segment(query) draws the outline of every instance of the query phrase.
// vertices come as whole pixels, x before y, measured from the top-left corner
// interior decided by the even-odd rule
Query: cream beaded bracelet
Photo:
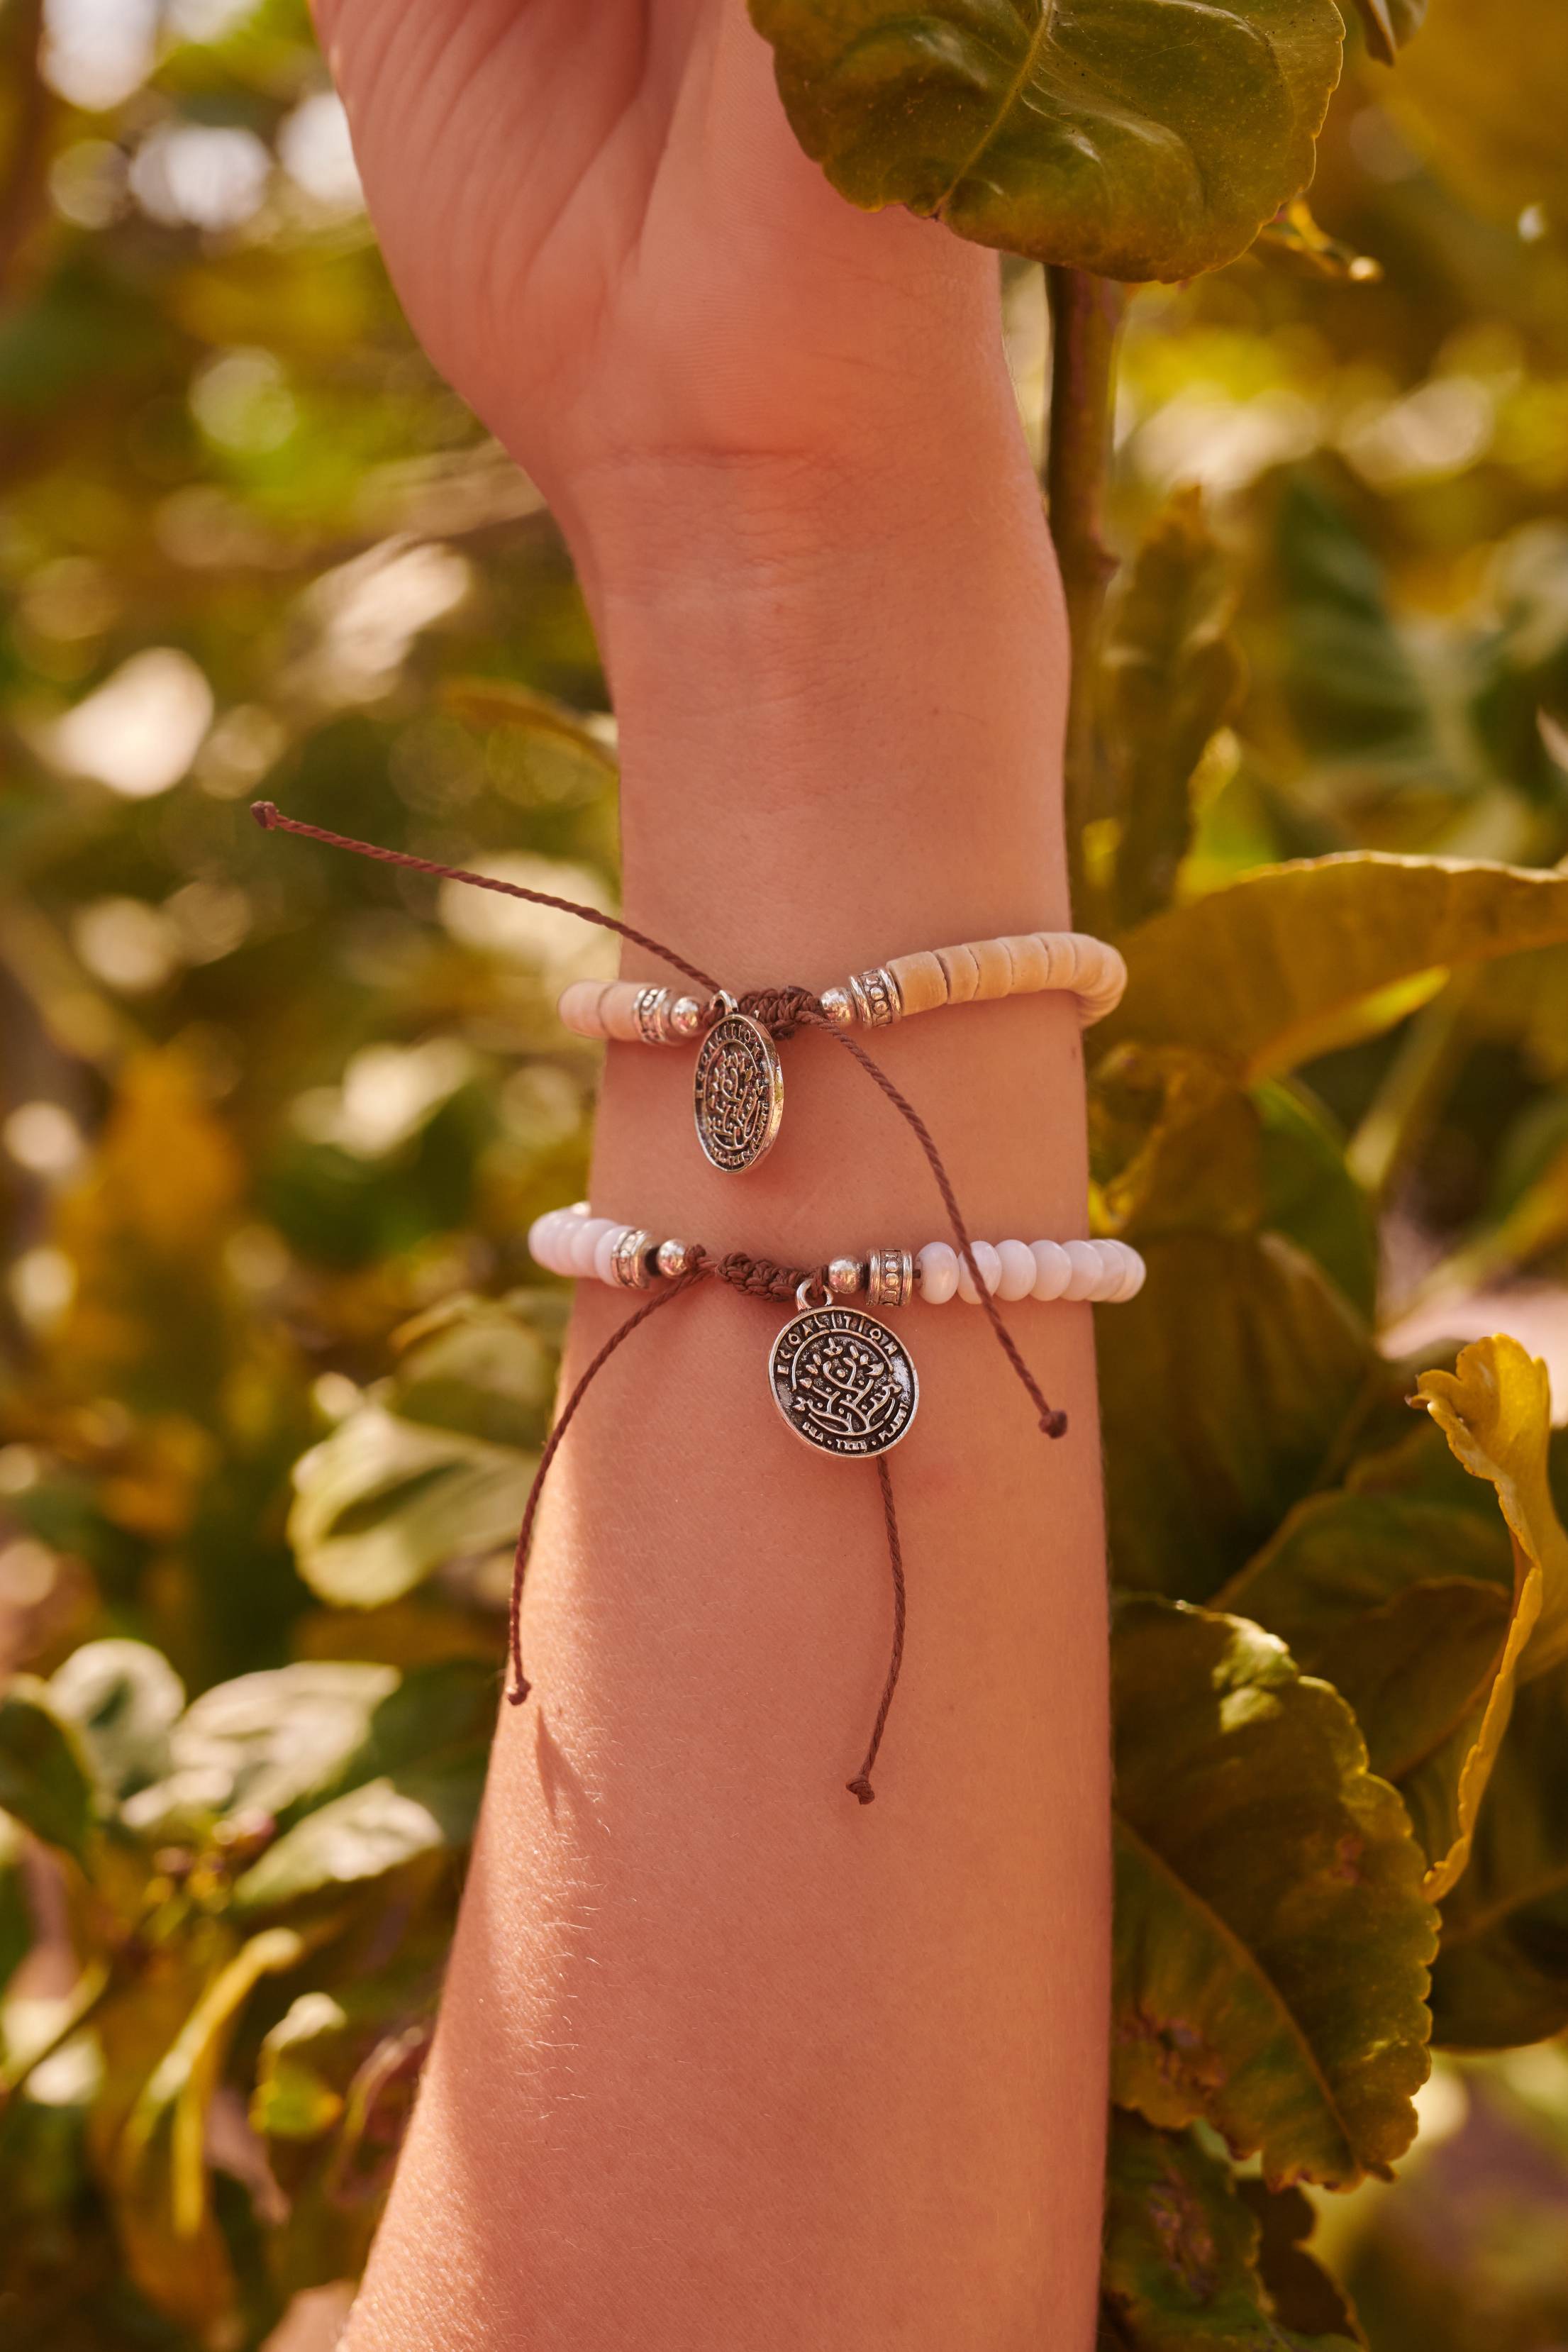
[[[573,982],[561,995],[558,1008],[562,1024],[576,1034],[601,1040],[670,1046],[701,1041],[694,1080],[694,1113],[699,1142],[711,1164],[731,1173],[757,1164],[775,1141],[784,1112],[784,1075],[776,1040],[804,1021],[839,1031],[880,1028],[941,1007],[1047,992],[1071,992],[1085,1026],[1104,1017],[1118,1004],[1126,982],[1125,965],[1116,949],[1086,934],[1039,931],[907,954],[858,974],[816,996],[796,988],[753,992],[740,1000],[721,990],[706,1002],[671,988],[626,981]]]
[[[1145,1279],[1145,1261],[1132,1246],[1112,1238],[1054,1242],[972,1242],[971,1251],[988,1292],[1006,1303],[1025,1300],[1120,1304],[1136,1296]],[[546,1213],[529,1228],[528,1245],[535,1261],[554,1274],[640,1290],[688,1273],[697,1260],[695,1246],[678,1240],[660,1241],[649,1231],[591,1214],[586,1202]],[[906,1305],[917,1297],[936,1306],[956,1297],[979,1304],[974,1276],[953,1245],[935,1241],[914,1252],[897,1248],[874,1249],[864,1258],[836,1256],[821,1272],[825,1294],[839,1300],[865,1294],[869,1307],[887,1308]]]

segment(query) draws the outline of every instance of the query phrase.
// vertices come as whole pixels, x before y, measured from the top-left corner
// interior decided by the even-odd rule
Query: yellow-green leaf
[[[250,1938],[214,1976],[167,2053],[149,2078],[121,2134],[114,2162],[115,2214],[131,2275],[155,2308],[197,2330],[222,2318],[233,2294],[227,2254],[213,2212],[204,2145],[208,2113],[242,2008],[261,1978],[297,1966],[307,1948],[298,1934],[278,1927]]]
[[[1568,873],[1456,859],[1406,857],[1367,853],[1336,856],[1260,869],[1198,901],[1160,914],[1123,940],[1130,982],[1121,1008],[1092,1034],[1101,1054],[1126,1039],[1190,1046],[1227,1057],[1250,1078],[1279,1073],[1387,1026],[1433,994],[1452,968],[1568,940]]]
[[[1113,2109],[1109,2149],[1102,2294],[1102,2352],[1353,2352],[1353,2339],[1342,2333],[1297,2333],[1276,2316],[1258,2267],[1260,2225],[1224,2162],[1205,2149],[1195,2134],[1159,2131],[1135,2116]]]
[[[1474,1343],[1460,1353],[1455,1373],[1427,1372],[1417,1381],[1419,1396],[1465,1469],[1494,1486],[1512,1545],[1516,1580],[1512,1612],[1492,1676],[1451,1750],[1427,1765],[1444,1776],[1445,1812],[1451,1802],[1452,1829],[1445,1850],[1434,1853],[1427,1890],[1438,1900],[1455,1885],[1468,1864],[1480,1803],[1509,1724],[1517,1684],[1550,1671],[1568,1657],[1568,1538],[1557,1517],[1549,1485],[1550,1384],[1545,1367],[1510,1338],[1499,1336]]]
[[[1113,2096],[1166,2128],[1205,2118],[1239,2156],[1259,2153],[1270,2185],[1306,2179],[1341,2188],[1389,2169],[1416,2129],[1411,2097],[1427,2074],[1427,1969],[1436,1947],[1436,1916],[1420,1891],[1423,1861],[1397,1792],[1369,1770],[1364,1744],[1348,1706],[1326,1683],[1301,1676],[1281,1643],[1246,1621],[1133,1596],[1119,1603],[1114,1626],[1116,1917],[1113,2006]]]
[[[1343,26],[1329,0],[1084,0],[1069,9],[1051,0],[930,0],[914,8],[896,0],[749,0],[754,21],[775,47],[779,91],[798,139],[841,193],[867,209],[899,203],[980,243],[1126,280],[1177,279],[1228,262],[1313,174],[1314,141],[1339,75]]]

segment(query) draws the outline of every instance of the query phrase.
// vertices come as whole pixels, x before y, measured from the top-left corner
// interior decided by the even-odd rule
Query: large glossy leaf
[[[170,1734],[171,1769],[165,1780],[140,1792],[126,1806],[126,1820],[140,1831],[155,1832],[174,1814],[212,1815],[242,1809],[273,1816],[286,1815],[317,1792],[339,1785],[344,1766],[366,1740],[374,1710],[398,1685],[397,1669],[379,1664],[333,1661],[305,1661],[220,1684],[196,1699]]]
[[[76,1725],[99,1783],[117,1800],[163,1776],[170,1767],[170,1732],[185,1706],[184,1687],[162,1654],[147,1643],[127,1640],[104,1640],[82,1645],[68,1657],[50,1680],[50,1701],[56,1711]]]
[[[0,1808],[43,1841],[82,1859],[95,1816],[95,1792],[91,1775],[78,1733],[51,1706],[47,1686],[29,1676],[16,1676],[0,1696]]]
[[[1195,2134],[1157,2130],[1135,2116],[1113,2110],[1109,2153],[1102,2300],[1102,2352],[1353,2352],[1354,2337],[1338,2332],[1301,2332],[1276,2315],[1258,2266],[1261,2231],[1257,2215],[1238,2194],[1228,2167],[1203,2147]]]
[[[306,1814],[235,1881],[232,1904],[239,1917],[252,1919],[335,1901],[343,1891],[374,1880],[423,1856],[440,1853],[465,1843],[471,1832],[482,1785],[482,1771],[476,1769],[465,1776],[450,1773],[422,1780],[411,1775],[401,1786],[387,1776],[371,1780]]]
[[[1130,985],[1121,1008],[1090,1034],[1101,1053],[1131,1037],[1159,1045],[1184,1045],[1226,1057],[1252,1078],[1278,1074],[1358,1037],[1375,1034],[1431,994],[1451,968],[1568,940],[1568,874],[1476,862],[1356,854],[1306,860],[1255,872],[1207,898],[1155,918],[1124,940]]]
[[[1330,1275],[1359,1314],[1371,1320],[1376,1307],[1378,1264],[1377,1225],[1365,1194],[1346,1163],[1343,1139],[1322,1108],[1295,1083],[1276,1080],[1259,1083],[1252,1094],[1261,1125],[1262,1224],[1295,1242]]]
[[[395,1599],[443,1566],[509,1549],[526,1501],[549,1409],[553,1376],[551,1353],[507,1306],[466,1300],[404,1334],[405,1356],[398,1372],[298,1465],[290,1532],[303,1576],[325,1600],[366,1608]]]
[[[239,2014],[263,1977],[294,1968],[305,1954],[304,1939],[287,1928],[276,1927],[250,1938],[214,1977],[172,2044],[147,2082],[120,2135],[113,2171],[115,2216],[131,2275],[156,2308],[198,2330],[207,2330],[225,2316],[232,2292],[227,2254],[213,2210],[205,2147],[208,2114]]]
[[[1235,583],[1204,517],[1201,491],[1187,488],[1175,496],[1136,553],[1106,622],[1103,655],[1103,725],[1115,778],[1122,828],[1115,866],[1116,914],[1119,924],[1134,924],[1168,903],[1192,834],[1191,779],[1209,739],[1228,716],[1239,695],[1244,667],[1229,629],[1235,601]]]
[[[1259,2154],[1272,2186],[1304,2179],[1340,2188],[1388,2169],[1416,2133],[1411,2096],[1427,2074],[1427,1971],[1436,1946],[1436,1916],[1419,1889],[1424,1863],[1398,1794],[1372,1772],[1352,1711],[1324,1682],[1301,1676],[1282,1644],[1246,1621],[1131,1597],[1116,1612],[1113,1652],[1115,1717],[1116,1895],[1113,2078],[1114,2097],[1167,2128],[1207,2119],[1239,2155]]]
[[[1190,0],[1080,0],[1071,7],[1057,0],[930,0],[914,8],[896,0],[749,0],[754,21],[774,46],[780,92],[797,136],[844,195],[868,208],[900,203],[981,243],[1129,280],[1177,279],[1229,261],[1312,175],[1314,138],[1339,75],[1343,25],[1328,0],[1234,0],[1201,7]]]
[[[1330,1475],[1360,1415],[1374,1405],[1391,1381],[1359,1318],[1312,1261],[1278,1236],[1193,1234],[1143,1241],[1149,1277],[1137,1300],[1100,1316],[1097,1325],[1113,1570],[1118,1584],[1204,1601],[1268,1540],[1291,1507]]]

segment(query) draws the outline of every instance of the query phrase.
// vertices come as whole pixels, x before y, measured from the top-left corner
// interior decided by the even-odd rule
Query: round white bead
[[[958,1287],[959,1262],[955,1248],[945,1243],[938,1242],[925,1244],[919,1252],[916,1259],[919,1291],[922,1298],[932,1304],[943,1304],[953,1297]]]
[[[1000,1260],[995,1246],[983,1241],[974,1241],[971,1244],[973,1257],[988,1293],[995,1295],[1000,1277]],[[979,1295],[967,1262],[960,1256],[958,1264],[958,1293],[968,1304],[979,1304]]]
[[[528,1235],[528,1253],[537,1263],[547,1267],[550,1265],[549,1250],[551,1234],[558,1212],[545,1212],[531,1223]]]
[[[1049,1302],[1061,1297],[1066,1291],[1072,1269],[1065,1249],[1054,1241],[1041,1240],[1030,1244],[1030,1254],[1035,1268],[1031,1295],[1036,1300]]]
[[[1001,1300],[1010,1302],[1021,1300],[1031,1296],[1036,1277],[1036,1265],[1030,1248],[1019,1241],[1009,1239],[996,1244],[1000,1271],[996,1294]]]
[[[1098,1249],[1093,1243],[1086,1241],[1071,1241],[1063,1245],[1071,1271],[1062,1296],[1068,1301],[1085,1300],[1099,1290],[1103,1281],[1103,1270]]]
[[[608,1221],[606,1230],[598,1236],[593,1252],[592,1274],[602,1284],[611,1285],[614,1283],[613,1254],[625,1227]]]

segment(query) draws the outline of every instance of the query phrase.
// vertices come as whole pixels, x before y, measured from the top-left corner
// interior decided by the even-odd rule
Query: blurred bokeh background
[[[259,833],[247,807],[262,792],[307,821],[612,904],[615,732],[570,566],[542,502],[424,361],[399,314],[364,214],[341,111],[295,0],[6,0],[0,28],[0,1667],[50,1674],[85,1640],[128,1634],[161,1651],[192,1698],[240,1676],[283,1669],[308,1717],[383,1668],[449,1663],[452,1692],[491,1687],[511,1538],[548,1408],[559,1305],[526,1258],[529,1217],[580,1191],[595,1065],[552,1018],[557,988],[602,952],[569,923]],[[1208,751],[1186,895],[1279,857],[1355,845],[1556,863],[1568,849],[1568,41],[1548,0],[1440,0],[1395,78],[1355,55],[1324,141],[1312,208],[1216,278],[1138,297],[1126,325],[1113,525],[1128,546],[1173,489],[1195,483],[1237,567],[1248,695]],[[352,2187],[280,2173],[231,2093],[207,2126],[233,2276],[214,2301],[161,2309],[92,2152],[103,2082],[68,2037],[0,2118],[0,2343],[28,2347],[240,2345],[339,2311],[389,2163],[453,1896],[448,1865],[400,1885],[405,2001],[309,2074],[308,2096],[359,2102]],[[1378,1200],[1390,1344],[1508,1326],[1552,1360],[1568,1407],[1568,959],[1547,953],[1512,962],[1307,1074]],[[1445,2061],[1424,2097],[1422,2137],[1396,2183],[1332,2201],[1318,2243],[1353,2289],[1374,2352],[1544,2352],[1568,2345],[1568,2051],[1554,2043],[1487,2062]],[[0,1922],[12,2053],[46,2034],[74,1983],[61,1883],[14,1841]],[[1014,369],[1031,430],[1045,399],[1039,274],[1009,269]],[[280,2139],[302,2090],[277,2044],[268,2078]]]

